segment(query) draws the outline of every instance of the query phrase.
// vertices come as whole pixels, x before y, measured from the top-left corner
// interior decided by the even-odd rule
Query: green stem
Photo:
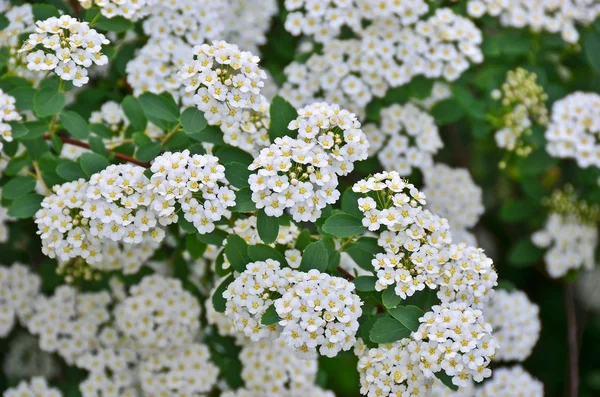
[[[161,142],[161,146],[163,146],[171,139],[174,134],[178,132],[182,124],[178,123],[163,139]]]

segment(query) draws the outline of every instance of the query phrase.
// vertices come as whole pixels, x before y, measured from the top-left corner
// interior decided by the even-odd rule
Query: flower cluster
[[[545,254],[545,259],[546,269],[549,275],[554,278],[559,278],[565,276],[570,270],[583,268],[589,270],[595,266],[595,251],[598,241],[598,229],[594,226],[588,225],[579,220],[575,215],[551,213],[547,220],[543,229],[533,234],[532,239],[533,243],[538,247],[543,248],[549,248]]]
[[[137,352],[143,355],[148,355],[161,350],[173,347],[187,345],[193,341],[200,327],[199,318],[201,309],[197,300],[188,292],[184,290],[179,280],[154,275],[145,277],[138,285],[130,287],[130,296],[123,300],[115,309],[115,321],[118,328],[126,336],[133,341]]]
[[[384,169],[388,171],[396,171],[403,176],[410,175],[413,169],[426,170],[433,166],[433,156],[444,146],[433,117],[416,106],[410,103],[405,105],[393,105],[381,110],[381,128],[370,130],[381,137],[375,140],[380,142],[383,148],[377,152],[379,161]],[[372,136],[368,135],[370,142]]]
[[[11,50],[19,44],[19,36],[23,33],[31,31],[34,20],[33,10],[31,4],[13,5],[9,1],[3,0],[0,3],[0,12],[8,21],[8,25],[1,30],[0,31],[0,42],[5,46],[7,45]]]
[[[21,120],[21,117],[15,109],[15,103],[16,101],[14,97],[10,95],[5,93],[0,88],[0,151],[3,147],[3,141],[10,142],[12,141],[12,126],[6,122]]]
[[[384,96],[387,89],[409,83],[414,77],[422,75],[428,78],[444,78],[449,81],[455,81],[469,66],[469,62],[480,63],[483,57],[479,47],[482,41],[481,33],[471,21],[454,13],[449,8],[440,8],[430,18],[418,22],[418,15],[413,8],[414,4],[406,6],[411,10],[410,25],[400,29],[391,15],[376,19],[364,29],[353,27],[357,38],[342,40],[326,40],[321,51],[310,56],[306,63],[293,62],[284,70],[288,80],[282,89],[282,95],[297,107],[322,98],[328,102],[340,104],[364,117],[366,105],[374,98]],[[378,10],[380,5],[389,6],[389,2],[377,2],[378,4],[366,10]],[[370,13],[362,11],[356,15],[359,28],[361,17]],[[321,3],[314,2],[316,8],[324,9]],[[287,26],[295,22],[288,15]],[[396,2],[400,8],[408,2]]]
[[[412,337],[417,341],[422,341],[419,365],[426,377],[432,377],[437,371],[443,371],[452,378],[452,383],[458,386],[468,386],[472,377],[477,383],[492,375],[488,367],[497,349],[497,341],[491,336],[492,328],[489,324],[484,322],[481,311],[470,307],[463,303],[453,302],[435,306],[418,321],[422,323]]]
[[[424,175],[424,185],[423,192],[428,199],[426,207],[435,213],[447,218],[452,227],[453,241],[463,242],[469,245],[475,245],[476,241],[474,236],[466,230],[475,226],[484,211],[481,188],[474,183],[467,169],[453,169],[444,164],[438,164],[425,170]]]
[[[354,162],[367,159],[368,142],[355,115],[336,105],[329,105],[325,103],[316,103],[299,110],[299,117],[291,122],[287,128],[297,130],[298,138],[294,139],[287,136],[276,139],[274,144],[262,150],[248,169],[258,171],[249,178],[253,201],[259,209],[263,208],[269,216],[282,216],[285,209],[289,209],[295,221],[314,221],[320,217],[321,211],[326,205],[335,203],[341,194],[337,190],[338,176],[346,175],[353,170]]]
[[[492,379],[486,383],[475,392],[475,397],[512,397],[519,394],[524,396],[533,397],[544,397],[543,384],[532,376],[519,365],[510,368],[501,368],[494,370],[494,375]]]
[[[143,29],[147,36],[160,38],[171,37],[180,37],[191,45],[200,44],[221,37],[225,29],[222,16],[227,5],[224,1],[188,0],[153,0],[152,4],[148,9],[149,16],[143,21]]]
[[[504,26],[519,28],[529,27],[533,32],[547,31],[553,33],[560,33],[564,41],[575,44],[579,39],[579,34],[574,24],[578,23],[588,26],[600,13],[600,5],[592,0],[546,0],[538,5],[526,0],[512,0],[508,1],[488,0],[469,0],[467,7],[468,14],[473,17],[478,18],[486,14],[500,18],[500,23]]]
[[[193,94],[193,100],[196,105],[204,114],[209,124],[220,126],[225,134],[224,138],[227,143],[236,144],[244,148],[263,147],[268,143],[268,136],[265,128],[268,124],[266,99],[260,94],[260,90],[264,85],[267,73],[258,66],[259,58],[248,51],[240,51],[236,45],[221,41],[214,41],[212,45],[204,44],[193,47],[193,61],[184,64],[179,73],[185,87],[185,91]],[[239,136],[241,130],[251,135],[247,137]]]
[[[492,97],[500,101],[503,108],[503,115],[496,123],[498,130],[495,134],[495,139],[498,147],[511,151],[522,157],[527,156],[532,150],[532,146],[524,141],[521,137],[531,134],[531,127],[534,122],[545,127],[548,122],[548,114],[545,104],[547,96],[543,88],[537,81],[537,75],[522,68],[518,68],[507,72],[506,78],[500,90],[492,91]]]
[[[141,387],[147,397],[155,397],[171,395],[186,396],[206,396],[216,384],[219,372],[218,367],[211,363],[208,347],[199,343],[194,343],[185,346],[171,349],[148,358],[141,363],[140,370],[140,379]]]
[[[541,326],[539,316],[539,307],[528,299],[526,294],[520,291],[510,292],[503,290],[499,290],[486,306],[483,311],[485,317],[492,327],[494,331],[494,335],[500,347],[497,352],[495,359],[507,361],[523,361],[529,357],[539,337]]]
[[[551,121],[545,134],[547,142],[546,148],[549,154],[554,157],[575,159],[578,165],[583,168],[591,166],[600,167],[600,146],[597,142],[600,136],[600,95],[593,93],[575,92],[555,102],[552,108]]]
[[[361,307],[363,303],[355,292],[355,285],[345,279],[318,272],[317,269],[298,275],[299,281],[286,291],[281,298],[275,301],[275,309],[282,320],[278,323],[283,327],[282,337],[287,345],[292,347],[300,357],[316,357],[318,352],[323,355],[330,357],[336,356],[339,352],[351,349],[356,344],[356,334],[359,326],[358,319],[362,313]]]
[[[20,51],[27,53],[27,69],[35,71],[54,71],[62,80],[71,81],[75,87],[81,87],[89,81],[87,69],[93,64],[104,65],[108,63],[108,57],[101,52],[103,45],[110,44],[105,36],[90,28],[88,22],[81,22],[67,15],[63,15],[59,18],[53,17],[43,21],[36,21],[37,27],[24,44]]]
[[[33,306],[37,297],[40,293],[41,280],[38,276],[30,272],[29,268],[19,263],[15,263],[10,267],[0,266],[0,338],[6,337],[14,327],[17,317],[24,326],[33,313]]]
[[[301,35],[313,36],[316,41],[324,43],[330,42],[332,38],[340,35],[342,27],[346,26],[357,32],[362,31],[361,19],[375,20],[381,18],[389,19],[389,24],[400,25],[409,25],[414,23],[430,9],[424,0],[413,0],[400,2],[396,1],[361,0],[331,1],[321,2],[313,0],[286,0],[284,4],[289,13],[286,18],[285,27],[290,33],[296,36]]]
[[[419,363],[421,352],[420,343],[406,338],[392,344],[383,344],[378,347],[358,352],[359,359],[357,368],[360,376],[360,393],[368,397],[391,396],[427,396],[433,382],[432,378],[426,376]]]
[[[93,184],[86,182],[82,179],[53,187],[54,193],[46,197],[42,202],[42,207],[35,215],[35,220],[42,243],[42,252],[52,258],[58,258],[60,264],[67,265],[70,260],[80,258],[93,268],[100,270],[111,270],[122,269],[127,273],[135,273],[152,254],[164,236],[164,232],[156,223],[160,217],[145,209],[150,202],[149,195],[140,192],[140,179],[145,178],[142,168],[127,165],[109,167],[111,168],[92,176]],[[71,276],[88,278],[92,277],[91,270],[85,267],[82,274],[74,274]],[[111,186],[110,190],[115,196],[109,200],[111,193],[101,191],[98,184]],[[126,203],[129,197],[133,198],[127,207],[119,204]]]
[[[254,341],[267,337],[275,337],[281,329],[276,324],[268,325],[261,324],[261,318],[268,308],[289,289],[296,273],[289,269],[281,269],[279,262],[267,258],[267,261],[250,262],[245,269],[227,288],[223,295],[226,300],[226,307],[225,314],[229,319],[234,329]]]
[[[225,21],[227,41],[237,44],[240,48],[244,48],[255,53],[259,52],[259,47],[267,42],[266,34],[270,27],[272,17],[279,13],[277,0],[262,0],[259,7],[251,0],[234,0],[227,3],[227,11],[225,14]]]
[[[100,8],[100,12],[107,18],[111,18],[119,16],[132,20],[137,20],[139,17],[144,15],[148,9],[154,7],[155,0],[78,0],[82,7],[86,9],[96,6]]]
[[[475,386],[471,383],[465,387],[461,387],[456,391],[454,391],[440,381],[435,379],[428,397],[473,397],[475,393]]]
[[[212,155],[193,155],[187,150],[174,153],[168,152],[164,153],[153,161],[151,168],[152,174],[147,188],[156,198],[154,209],[160,217],[170,217],[177,221],[176,204],[180,206],[186,220],[195,226],[200,234],[211,233],[215,228],[215,223],[224,217],[228,218],[230,214],[228,208],[234,206],[236,196],[233,190],[227,187],[228,183],[224,173],[225,169],[219,162],[218,158]]]
[[[4,397],[62,397],[63,395],[59,389],[50,387],[45,379],[41,377],[35,377],[28,381],[21,381],[16,387],[7,389],[3,394]]]
[[[110,319],[108,306],[111,302],[111,297],[107,292],[89,293],[81,293],[71,286],[63,285],[56,289],[53,296],[48,298],[40,295],[34,307],[34,313],[27,323],[27,327],[32,334],[39,335],[41,349],[48,352],[57,352],[69,364],[74,364],[77,358],[92,349],[98,343],[97,335],[101,325]]]
[[[83,397],[92,397],[100,395],[104,393],[114,393],[124,397],[136,397],[134,384],[135,385],[137,381],[136,367],[138,358],[134,350],[120,346],[102,347],[98,347],[80,356],[76,362],[77,367],[87,370],[89,373],[86,379],[80,383],[79,389]],[[99,336],[102,344],[111,345],[118,341],[115,330],[110,328],[104,328]]]
[[[179,38],[173,37],[150,38],[147,43],[141,48],[133,59],[126,64],[127,83],[132,87],[134,95],[139,95],[145,92],[159,94],[165,91],[171,94],[176,101],[188,107],[193,105],[192,95],[185,92],[177,73],[185,64],[192,61],[192,47]]]
[[[281,338],[275,340],[267,339],[246,344],[240,352],[240,360],[242,364],[242,378],[248,391],[254,392],[261,396],[276,396],[303,391],[309,386],[315,383],[318,367],[317,359],[302,360],[294,356],[293,351]]]
[[[577,291],[579,299],[583,302],[586,308],[594,312],[600,312],[600,288],[597,287],[600,283],[600,267],[593,267],[595,268],[584,273],[579,279],[577,285]]]

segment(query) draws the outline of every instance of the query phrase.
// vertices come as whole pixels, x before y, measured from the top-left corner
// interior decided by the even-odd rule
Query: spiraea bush
[[[505,397],[590,397],[599,395],[600,275],[597,270],[600,203],[600,4],[594,0],[99,0],[0,0],[0,385],[3,396],[128,397]]]

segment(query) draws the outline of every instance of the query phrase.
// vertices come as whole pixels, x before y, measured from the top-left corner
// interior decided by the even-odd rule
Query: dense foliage
[[[600,394],[597,339],[600,335],[600,270],[596,268],[600,211],[600,4],[594,0],[67,0],[36,1],[0,0],[0,348],[1,354],[0,388],[5,396],[152,396],[294,397],[311,396],[587,397]]]

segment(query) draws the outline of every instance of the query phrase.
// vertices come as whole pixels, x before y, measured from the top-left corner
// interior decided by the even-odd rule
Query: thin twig
[[[42,185],[47,196],[48,195],[52,192],[50,190],[43,179],[42,174],[38,165],[37,161],[32,161],[35,172],[36,178]]]
[[[569,397],[578,397],[579,385],[579,352],[577,326],[577,320],[574,287],[572,283],[570,283],[565,285],[564,295],[565,303],[565,308],[567,320],[568,359],[569,367]]]
[[[106,151],[113,154],[115,157],[123,161],[129,162],[140,166],[145,168],[149,168],[150,166],[148,163],[142,162],[124,154],[116,152],[109,150]],[[60,140],[64,143],[83,148],[90,149],[89,144],[71,138],[60,136],[58,136]],[[46,141],[51,139],[51,134],[46,134],[43,136]]]
[[[339,272],[343,274],[346,278],[350,280],[354,280],[355,278],[352,274],[347,271],[340,266],[338,266],[337,269]]]
[[[161,146],[164,146],[179,129],[180,129],[181,125],[178,123],[163,139],[161,142]]]

